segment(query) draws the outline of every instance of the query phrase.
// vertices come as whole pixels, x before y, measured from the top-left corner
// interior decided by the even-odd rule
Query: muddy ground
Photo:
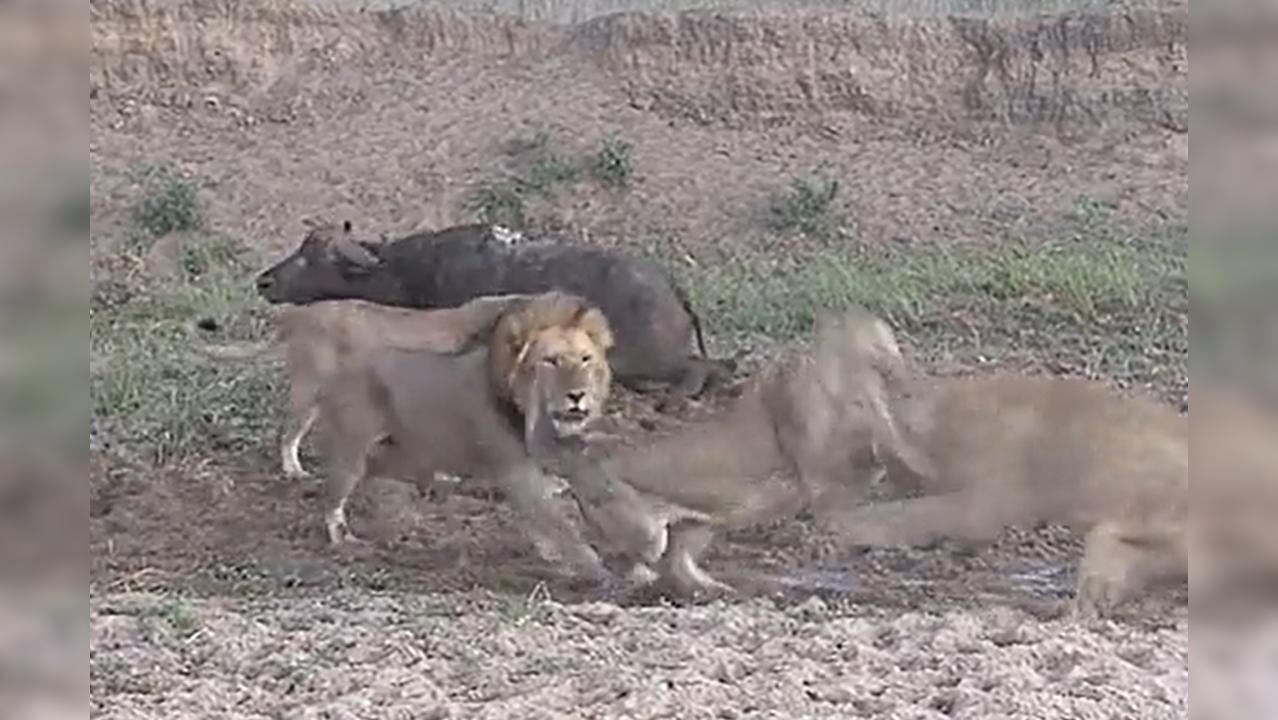
[[[191,3],[170,24],[141,22],[129,3],[93,3],[90,109],[93,283],[111,289],[113,259],[129,240],[138,167],[162,165],[196,180],[212,228],[247,241],[264,264],[297,242],[306,217],[352,218],[371,236],[468,220],[462,201],[479,184],[522,169],[521,147],[541,132],[566,156],[580,155],[612,135],[632,143],[636,183],[624,194],[577,186],[531,209],[538,222],[614,242],[675,242],[696,263],[747,253],[797,251],[811,240],[767,231],[762,220],[769,200],[793,178],[819,175],[843,182],[837,209],[850,235],[900,248],[932,243],[982,243],[1059,234],[1097,204],[1122,228],[1154,235],[1182,233],[1188,217],[1188,133],[1178,123],[1188,58],[1173,20],[1131,22],[1106,45],[1101,76],[1069,53],[1026,59],[1022,29],[1008,34],[1003,80],[981,88],[962,43],[977,30],[941,24],[898,33],[911,43],[893,67],[889,48],[839,39],[855,20],[690,20],[548,29],[492,21],[352,16],[344,35],[306,10],[269,11],[195,34]],[[695,608],[607,607],[545,580],[500,504],[459,494],[435,504],[392,482],[373,483],[352,509],[356,529],[379,540],[376,557],[341,557],[326,548],[317,514],[317,479],[286,481],[277,473],[272,437],[259,448],[158,470],[125,448],[96,448],[90,466],[90,688],[93,718],[595,717],[1182,718],[1188,715],[1188,627],[1178,590],[1155,595],[1115,625],[1075,629],[1056,619],[1071,591],[1076,544],[1063,530],[1021,530],[979,553],[956,547],[850,555],[796,520],[739,533],[716,545],[707,567],[745,590],[744,603]],[[669,426],[680,422],[623,393],[616,404],[626,428]],[[1057,88],[1021,87],[1035,62],[1057,62]],[[808,75],[795,76],[797,45],[810,48]],[[1065,49],[1107,30],[1083,24]],[[890,68],[914,73],[915,84],[894,82]]]

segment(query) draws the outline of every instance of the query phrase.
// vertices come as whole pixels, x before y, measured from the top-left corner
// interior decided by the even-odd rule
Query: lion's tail
[[[260,343],[236,343],[221,345],[194,345],[195,352],[208,359],[216,361],[244,361],[257,359],[269,354],[273,354],[283,347],[276,341],[265,341]]]

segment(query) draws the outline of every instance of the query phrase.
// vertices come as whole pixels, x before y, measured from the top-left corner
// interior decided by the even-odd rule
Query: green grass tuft
[[[824,237],[832,234],[837,228],[838,220],[831,211],[839,190],[837,181],[795,179],[787,191],[774,199],[769,208],[769,228],[781,232],[798,232],[811,237]]]
[[[593,176],[606,186],[616,189],[623,189],[628,187],[632,179],[633,173],[633,148],[631,144],[623,139],[612,137],[606,137],[603,142],[594,159],[591,166]]]
[[[281,385],[280,373],[245,363],[212,364],[196,356],[190,349],[196,338],[196,322],[210,317],[226,328],[248,325],[256,337],[266,337],[269,331],[254,312],[264,303],[254,293],[239,243],[225,236],[196,236],[183,245],[179,277],[138,290],[127,303],[107,308],[89,308],[91,439],[127,445],[157,465],[171,465],[214,450],[237,451],[258,447],[275,432],[275,407]]]
[[[477,218],[479,222],[491,225],[499,225],[514,229],[523,229],[527,220],[524,197],[518,182],[504,181],[495,184],[482,186],[476,190],[466,202],[464,208],[467,212]]]
[[[529,200],[535,198],[553,199],[561,188],[575,186],[589,179],[612,189],[626,189],[633,177],[631,144],[615,137],[606,138],[597,152],[590,158],[576,160],[562,156],[553,150],[551,137],[545,133],[539,133],[523,146],[531,158],[524,172],[480,186],[464,201],[462,209],[479,222],[521,229],[526,227],[530,219],[527,210]]]
[[[1174,358],[1188,353],[1188,254],[1169,247],[1137,245],[1098,237],[1089,242],[1005,246],[960,250],[934,247],[894,256],[858,249],[818,250],[804,257],[757,257],[682,274],[696,307],[704,314],[706,325],[735,345],[757,338],[788,340],[807,336],[820,309],[862,305],[936,350],[958,342],[968,342],[980,349],[1039,349],[1048,356],[1074,353],[1072,362],[1088,369],[1107,368],[1119,375],[1131,375],[1160,358]]]
[[[175,176],[165,169],[147,168],[142,171],[143,197],[133,209],[133,219],[140,230],[154,238],[173,232],[196,231],[204,227],[203,209],[198,197],[198,187],[194,182]]]

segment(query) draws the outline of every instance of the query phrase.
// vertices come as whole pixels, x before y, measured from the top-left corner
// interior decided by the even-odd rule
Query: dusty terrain
[[[305,217],[351,218],[371,237],[463,221],[475,190],[509,175],[526,174],[539,135],[562,157],[578,158],[612,137],[631,144],[633,180],[624,193],[581,182],[527,202],[529,222],[608,242],[664,247],[693,268],[745,257],[796,255],[830,240],[766,226],[768,202],[798,177],[836,178],[839,236],[900,252],[1069,235],[1082,214],[1101,208],[1117,233],[1181,239],[1188,221],[1188,14],[1185,8],[1055,20],[872,20],[846,11],[607,17],[555,28],[498,16],[332,10],[315,5],[94,2],[90,25],[91,280],[96,306],[106,312],[147,292],[126,257],[135,237],[140,167],[163,167],[197,185],[207,227],[246,243],[254,267],[275,259],[299,240]],[[376,559],[342,558],[326,549],[317,515],[317,480],[285,481],[277,471],[273,433],[244,443],[234,411],[201,421],[218,431],[198,457],[162,464],[95,424],[90,432],[90,686],[92,717],[367,717],[380,702],[408,717],[889,717],[1188,717],[1188,624],[1176,591],[1148,599],[1118,625],[1073,629],[1053,619],[1072,590],[1073,540],[1054,529],[1011,531],[998,547],[974,553],[948,547],[848,556],[797,521],[741,533],[718,545],[707,566],[754,597],[740,605],[685,608],[578,606],[574,594],[545,581],[522,547],[505,507],[466,495],[431,505],[395,483],[375,483],[352,507],[353,520],[382,540]],[[1183,357],[1161,346],[1126,365],[1124,383],[1149,386],[1174,402],[1184,402]],[[631,433],[671,427],[682,420],[623,393],[612,420]],[[1004,359],[1013,364],[1096,371],[1084,349]],[[995,343],[1034,335],[963,323],[942,331]],[[220,309],[231,331],[260,331],[261,308]],[[987,362],[979,340],[939,368],[953,373]]]

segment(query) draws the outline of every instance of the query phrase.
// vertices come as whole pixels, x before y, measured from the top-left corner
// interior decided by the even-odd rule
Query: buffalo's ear
[[[349,263],[352,268],[365,269],[371,269],[379,266],[382,260],[378,248],[359,242],[347,237],[343,237],[336,240],[332,246],[335,254]]]

